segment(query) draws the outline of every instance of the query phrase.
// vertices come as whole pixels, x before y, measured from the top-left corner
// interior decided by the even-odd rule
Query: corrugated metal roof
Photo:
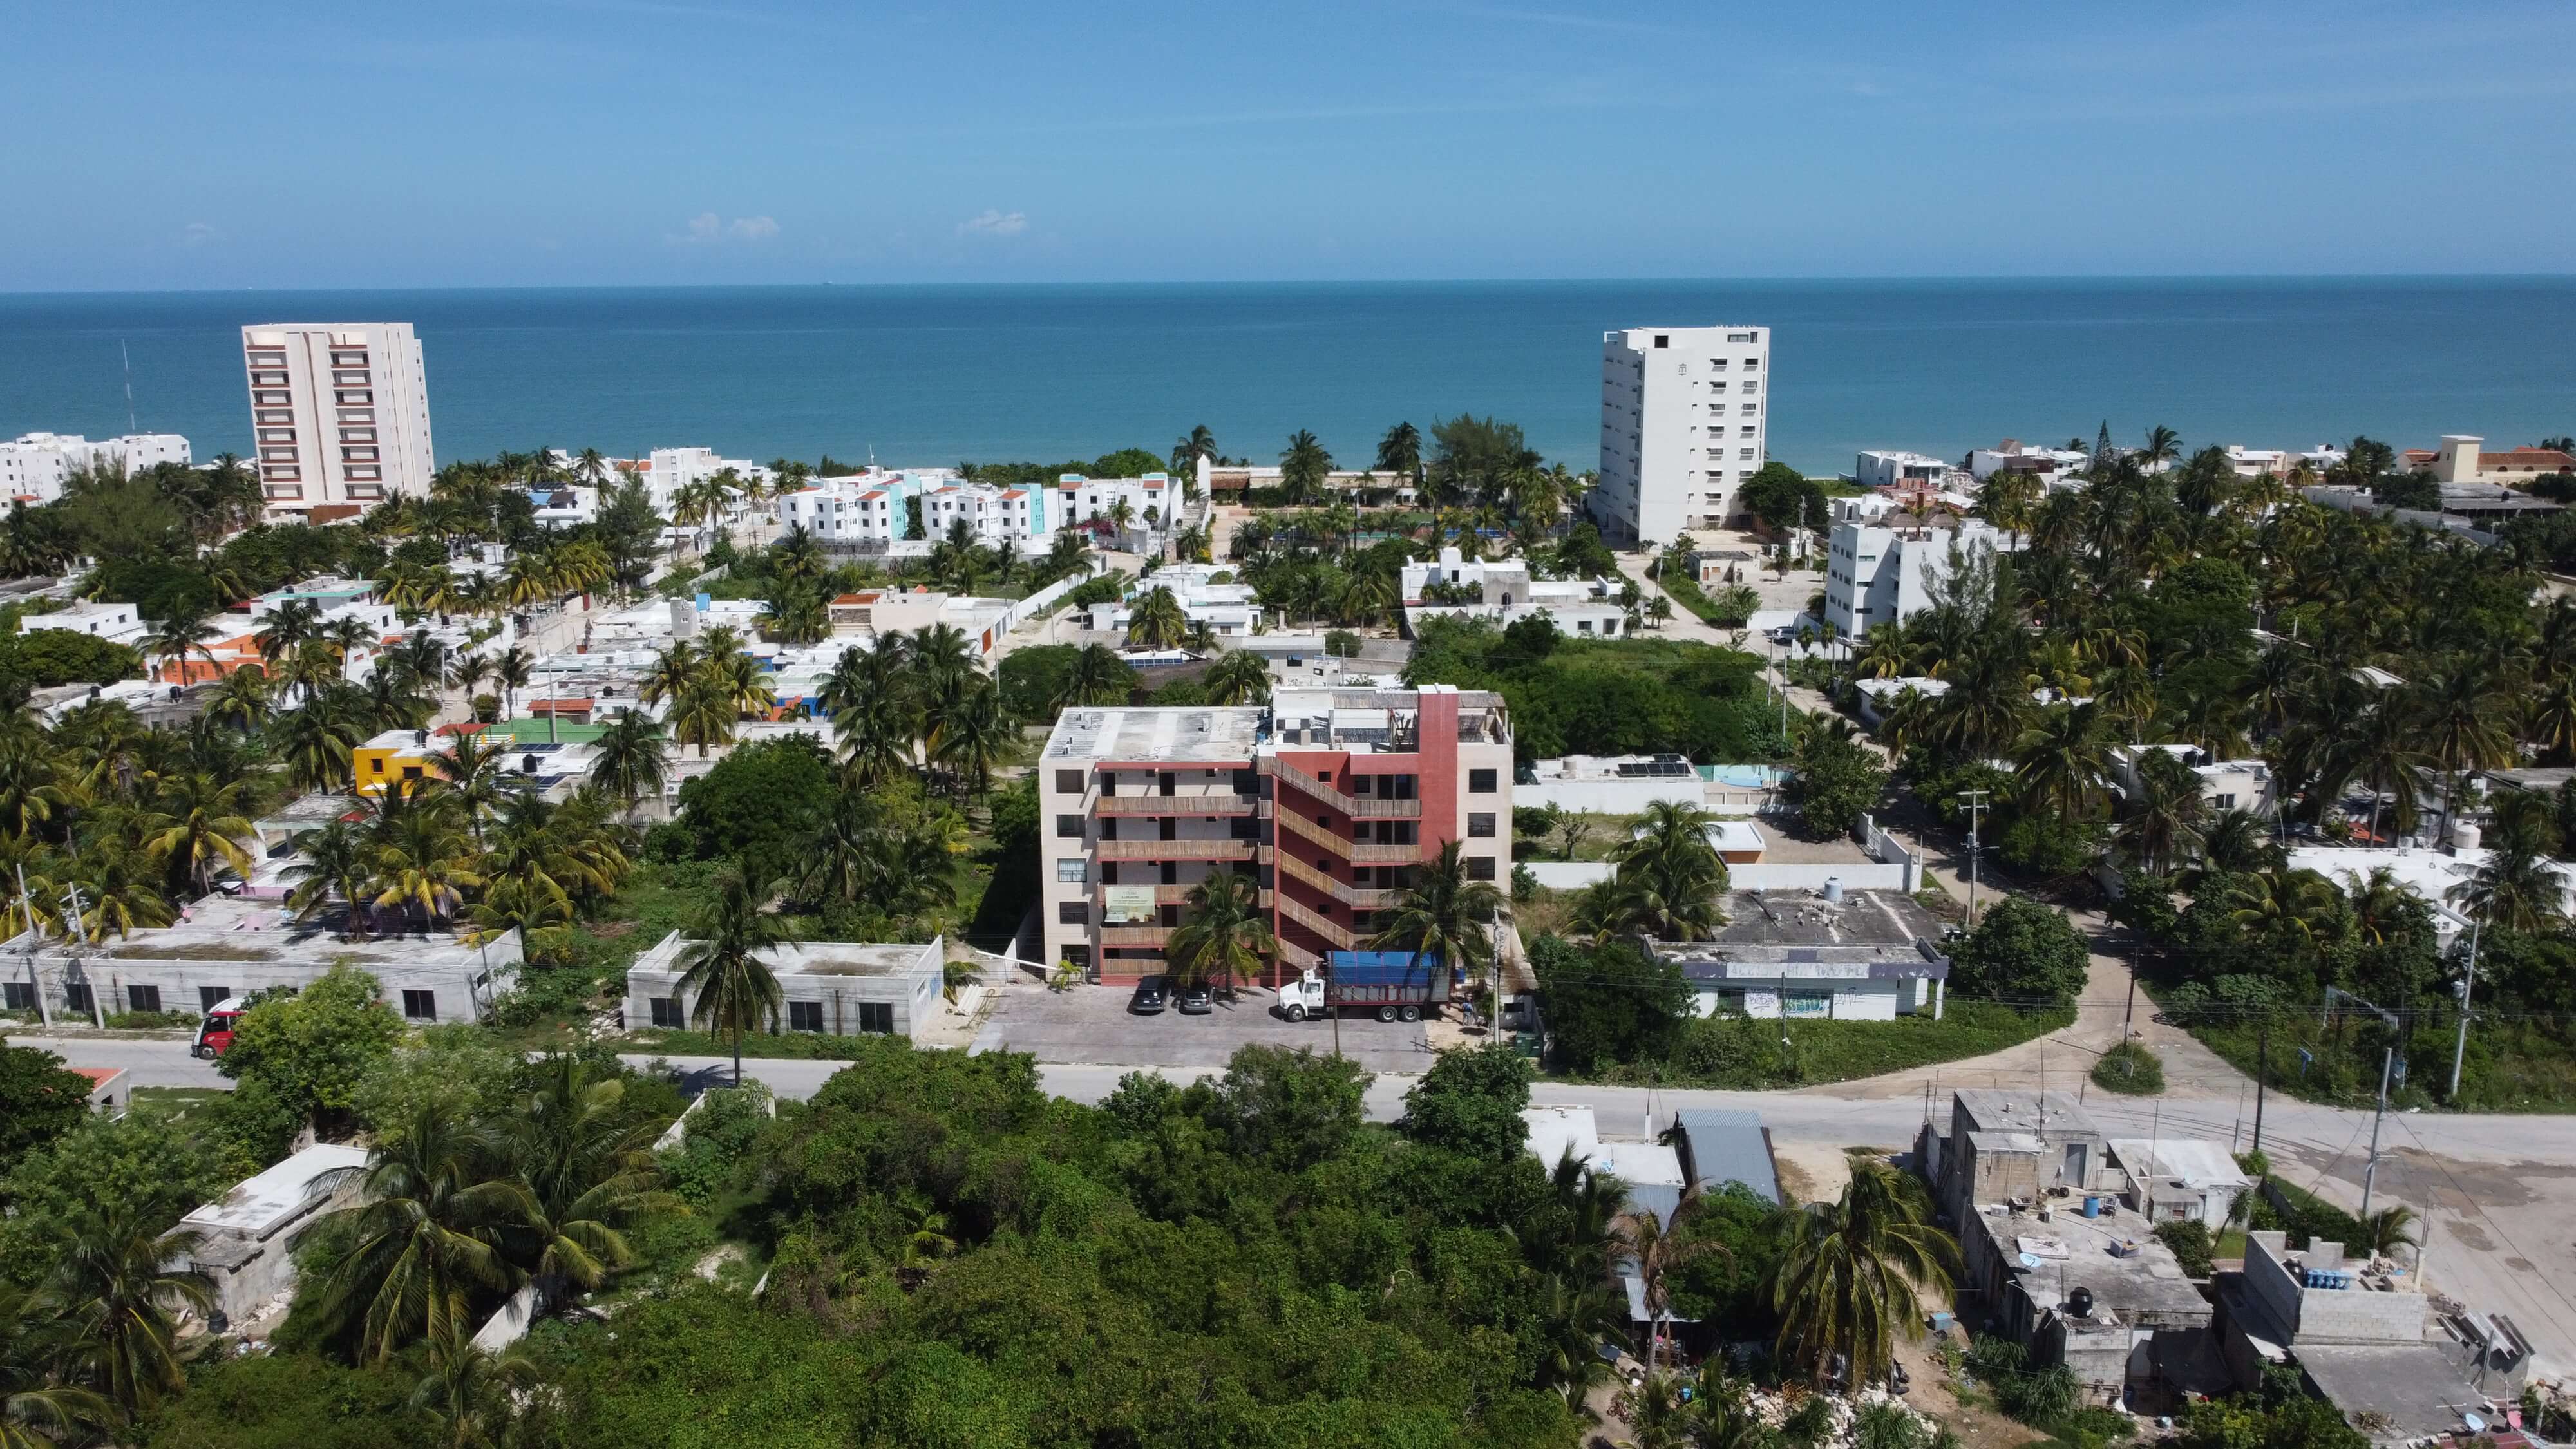
[[[1690,1109],[1676,1113],[1676,1125],[1694,1185],[1715,1192],[1731,1182],[1738,1182],[1774,1205],[1782,1201],[1777,1175],[1759,1115],[1747,1110]]]

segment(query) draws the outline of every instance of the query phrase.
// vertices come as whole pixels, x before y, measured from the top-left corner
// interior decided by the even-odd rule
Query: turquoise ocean
[[[0,438],[32,430],[111,436],[135,424],[189,436],[199,457],[250,448],[237,328],[261,321],[410,320],[424,344],[440,461],[544,445],[627,454],[657,446],[708,445],[730,456],[875,459],[895,464],[1090,457],[1131,444],[1159,451],[1202,422],[1227,453],[1270,461],[1293,429],[1312,428],[1345,463],[1365,463],[1388,425],[1470,411],[1518,421],[1541,452],[1580,470],[1596,462],[1599,334],[1618,326],[1761,322],[1774,328],[1772,454],[1813,472],[1847,471],[1860,448],[1910,448],[1952,458],[2006,436],[2058,443],[2108,422],[2122,441],[2165,423],[2192,445],[2304,446],[2364,433],[2407,447],[2463,431],[2503,446],[2576,430],[2576,277],[2490,278],[1743,281],[677,288],[0,295]]]

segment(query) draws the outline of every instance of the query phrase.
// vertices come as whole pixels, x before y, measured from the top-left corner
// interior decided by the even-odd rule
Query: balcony
[[[1282,874],[1357,910],[1376,910],[1393,908],[1402,902],[1406,892],[1389,889],[1365,888],[1347,884],[1309,866],[1292,856],[1281,855],[1275,864]]]
[[[1098,842],[1097,857],[1104,860],[1252,862],[1256,852],[1256,842],[1249,840],[1200,840],[1119,840]]]
[[[1252,815],[1259,804],[1256,798],[1227,793],[1218,794],[1113,796],[1100,798],[1096,805],[1097,814],[1126,817],[1185,816],[1239,817]]]
[[[1358,939],[1348,927],[1324,916],[1290,897],[1282,895],[1278,901],[1278,909],[1283,918],[1294,921],[1322,937],[1337,950],[1358,950]]]
[[[1323,783],[1308,773],[1273,757],[1266,757],[1259,761],[1259,768],[1301,792],[1357,818],[1417,818],[1423,813],[1419,799],[1398,799],[1354,796]]]
[[[1280,826],[1317,844],[1337,855],[1356,864],[1413,864],[1420,859],[1420,848],[1414,844],[1388,845],[1356,842],[1302,816],[1284,810],[1275,817]]]
[[[1103,926],[1099,932],[1100,944],[1105,947],[1141,947],[1158,949],[1164,946],[1170,929],[1160,926],[1131,926]]]

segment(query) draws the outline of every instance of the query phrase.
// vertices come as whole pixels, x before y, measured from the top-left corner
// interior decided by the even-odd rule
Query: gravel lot
[[[1247,987],[1231,1003],[1220,997],[1213,1013],[1192,1017],[1171,1009],[1153,1017],[1128,1014],[1130,987],[1084,985],[1057,993],[1028,981],[1012,981],[974,1042],[976,1051],[1002,1049],[1033,1053],[1043,1061],[1087,1064],[1221,1068],[1243,1044],[1310,1046],[1324,1052],[1331,1048],[1334,1028],[1325,1021],[1290,1022],[1274,1013],[1275,993]],[[1346,1017],[1340,1027],[1342,1051],[1370,1071],[1416,1073],[1427,1070],[1431,1057],[1424,1023],[1383,1023],[1368,1018]]]

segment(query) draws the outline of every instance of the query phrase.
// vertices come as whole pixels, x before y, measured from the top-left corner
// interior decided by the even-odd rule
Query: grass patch
[[[229,1095],[228,1089],[208,1087],[137,1087],[129,1095],[130,1104],[136,1109],[148,1109],[175,1119],[185,1117],[189,1112],[218,1104]]]
[[[2390,1086],[2390,1106],[2446,1108],[2462,1112],[2576,1113],[2576,1024],[2547,1019],[2498,1020],[2472,1017],[2458,1096],[2447,1095],[2458,1018],[2446,1012],[2419,1014],[2407,1035],[2397,1040],[2377,1024],[2354,1018],[2320,1024],[2315,1015],[2288,1008],[2273,1015],[2270,1030],[2268,1081],[2270,1089],[2310,1102],[2346,1107],[2371,1107],[2379,1091],[2384,1049],[2393,1044],[2406,1069]],[[2172,1013],[2174,1021],[2243,1073],[2256,1076],[2262,1056],[2260,1023],[2241,1014],[2220,1018],[2194,1018],[2187,1006]]]
[[[1979,1056],[2009,1048],[2072,1023],[2073,1007],[2028,1014],[1996,1003],[1953,1000],[1941,1020],[1911,1014],[1891,1021],[1788,1021],[1736,1017],[1695,1019],[1685,1026],[1681,1043],[1668,1063],[1626,1064],[1602,1073],[1604,1081],[1729,1089],[1758,1089],[1837,1083]]]
[[[2090,1074],[2093,1084],[2107,1091],[2128,1095],[2160,1095],[2165,1087],[2160,1058],[2151,1050],[2135,1042],[2124,1042],[2107,1051],[2095,1062]]]

